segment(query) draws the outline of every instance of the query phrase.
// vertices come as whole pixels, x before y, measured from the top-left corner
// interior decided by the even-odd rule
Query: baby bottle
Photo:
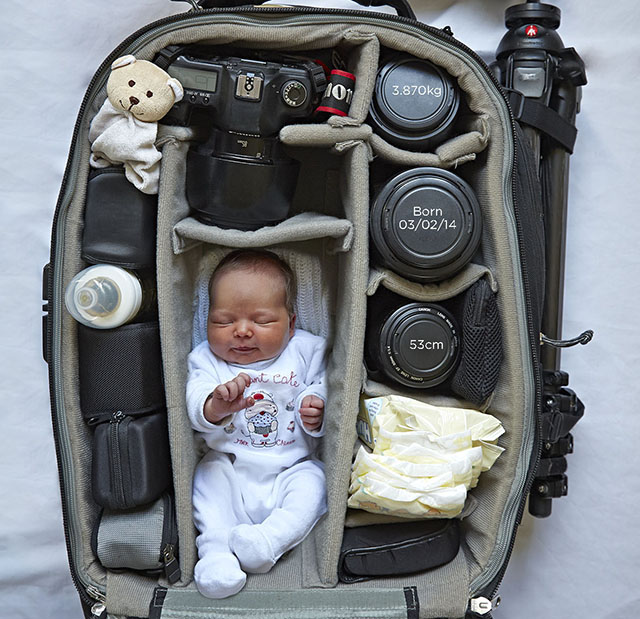
[[[136,274],[117,266],[106,264],[98,264],[85,269],[75,276],[66,289],[65,302],[67,309],[76,320],[87,326],[99,329],[115,328],[133,320],[137,316],[145,311],[153,301],[153,293]]]

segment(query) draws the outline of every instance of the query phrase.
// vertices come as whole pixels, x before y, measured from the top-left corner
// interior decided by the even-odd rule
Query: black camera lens
[[[289,157],[281,143],[275,138],[264,138],[219,132],[215,132],[217,139],[215,143],[218,151],[214,154],[205,149],[195,147],[190,149],[187,156],[186,191],[189,204],[196,218],[206,224],[243,230],[256,230],[262,227],[276,225],[288,216],[297,184],[300,162]]]
[[[430,147],[446,138],[451,129],[460,104],[460,95],[452,79],[445,71],[428,61],[412,57],[401,57],[388,61],[379,69],[369,117],[375,131],[388,141],[401,148],[419,151]]]
[[[436,168],[425,167],[408,170],[397,175],[387,182],[376,195],[370,213],[370,230],[374,256],[385,266],[409,279],[420,282],[437,281],[451,276],[469,262],[478,247],[481,235],[481,214],[478,201],[472,188],[463,180],[449,171]]]
[[[454,371],[458,362],[460,347],[458,328],[452,315],[444,308],[436,304],[415,302],[399,306],[390,313],[375,311],[375,296],[370,302],[367,330],[367,365],[370,370],[378,371],[387,377],[403,385],[418,388],[429,388],[444,382]]]

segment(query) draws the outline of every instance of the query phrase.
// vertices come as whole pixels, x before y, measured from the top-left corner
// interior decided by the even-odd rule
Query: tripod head
[[[574,49],[565,47],[557,31],[561,21],[561,11],[557,7],[531,0],[527,2],[509,7],[505,13],[505,23],[508,30],[501,41],[496,52],[497,61],[492,67],[498,78],[505,87],[519,92],[526,97],[538,100],[546,105],[550,104],[553,89],[568,85],[575,88],[586,84],[586,74],[583,61]],[[560,114],[571,122],[578,110],[564,109]]]

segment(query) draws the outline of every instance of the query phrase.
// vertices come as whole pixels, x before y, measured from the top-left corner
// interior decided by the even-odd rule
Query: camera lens
[[[446,138],[451,128],[460,104],[460,95],[452,79],[447,73],[428,61],[411,57],[391,60],[382,66],[378,72],[374,94],[370,108],[370,120],[375,131],[392,144],[411,150],[422,150]]]
[[[385,184],[374,199],[370,214],[370,230],[374,253],[383,265],[412,280],[423,282],[445,279],[459,270],[471,259],[479,244],[481,233],[481,215],[478,201],[472,188],[463,180],[447,170],[426,167],[412,169],[398,174]]]
[[[429,388],[444,382],[456,368],[459,355],[459,341],[458,330],[453,316],[441,306],[435,304],[415,302],[400,306],[379,323],[372,311],[369,317],[373,323],[368,333],[369,363],[372,363],[388,377],[401,384],[417,388]]]

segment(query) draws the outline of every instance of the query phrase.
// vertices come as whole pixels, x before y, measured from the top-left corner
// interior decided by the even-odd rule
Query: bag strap
[[[390,6],[396,10],[399,16],[411,19],[416,21],[416,16],[410,5],[408,0],[353,0],[359,4],[368,7]],[[233,7],[239,7],[249,5],[258,5],[262,4],[267,0],[258,0],[254,1],[246,0],[197,0],[198,6],[203,9]]]

